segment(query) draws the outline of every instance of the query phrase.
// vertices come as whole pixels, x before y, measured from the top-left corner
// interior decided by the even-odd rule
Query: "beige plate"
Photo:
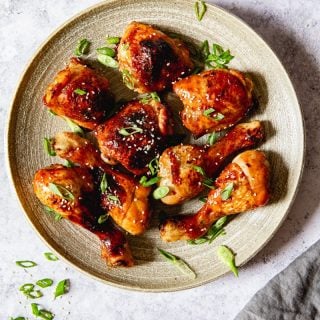
[[[242,265],[256,254],[274,234],[285,217],[294,198],[302,171],[304,154],[304,134],[302,116],[296,96],[290,81],[283,67],[272,51],[260,37],[239,19],[217,7],[210,5],[202,21],[198,23],[193,10],[193,0],[164,0],[160,1],[148,0],[122,0],[102,3],[87,10],[69,21],[49,38],[33,58],[21,80],[13,103],[8,126],[8,151],[9,169],[18,196],[28,218],[41,238],[55,251],[79,269],[109,284],[129,289],[149,291],[172,291],[194,287],[215,279],[229,270],[218,260],[215,253],[217,245],[224,244],[230,246],[237,254],[236,260],[238,265]],[[85,37],[92,41],[90,60],[95,60],[94,48],[103,45],[106,35],[120,35],[127,24],[134,20],[154,24],[166,30],[183,34],[195,41],[209,40],[220,44],[225,48],[230,48],[235,57],[230,66],[250,73],[255,83],[260,102],[260,109],[249,117],[263,120],[266,128],[267,138],[261,148],[267,152],[272,168],[272,186],[273,198],[270,204],[264,208],[238,216],[226,227],[227,235],[219,238],[212,245],[191,246],[183,242],[168,244],[162,242],[159,238],[156,217],[151,228],[144,236],[129,239],[136,263],[133,268],[109,269],[100,258],[100,249],[98,240],[86,231],[66,221],[55,222],[51,217],[47,215],[33,193],[31,182],[36,170],[58,160],[47,156],[43,151],[42,142],[44,137],[48,137],[59,131],[68,129],[65,122],[58,118],[50,115],[42,106],[42,96],[47,85],[72,55],[78,40]],[[161,247],[185,259],[199,275],[193,280],[168,263],[164,261],[157,251],[156,247]],[[118,98],[122,97],[127,98],[133,95],[123,88],[118,74],[113,71],[103,70],[112,82],[112,89]],[[199,206],[199,201],[194,201],[180,208],[169,209],[173,211],[194,212],[195,206]]]

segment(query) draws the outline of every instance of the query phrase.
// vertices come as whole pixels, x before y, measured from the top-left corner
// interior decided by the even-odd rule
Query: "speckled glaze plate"
[[[304,130],[300,108],[292,85],[282,65],[269,47],[257,34],[238,18],[215,6],[210,5],[202,21],[197,21],[193,8],[194,1],[184,0],[124,0],[122,1],[107,1],[90,8],[70,20],[51,36],[35,55],[21,79],[12,106],[8,127],[8,138],[7,143],[9,171],[18,196],[29,220],[40,237],[59,255],[69,261],[72,265],[103,282],[123,288],[148,291],[171,291],[191,288],[213,280],[227,272],[228,268],[216,258],[216,247],[224,243],[235,251],[237,264],[242,265],[255,255],[272,237],[286,216],[294,198],[303,168],[304,148]],[[95,57],[94,49],[104,44],[105,35],[120,35],[128,23],[134,20],[152,24],[166,31],[180,33],[197,43],[206,39],[220,44],[225,48],[229,48],[235,57],[229,65],[249,74],[253,79],[260,106],[254,113],[250,114],[250,118],[263,120],[266,132],[266,140],[261,147],[267,153],[272,169],[272,200],[266,207],[239,215],[228,224],[225,236],[220,237],[210,245],[191,246],[184,242],[165,244],[159,237],[156,213],[150,228],[142,237],[130,237],[129,240],[136,263],[134,267],[113,269],[107,267],[101,258],[99,241],[87,231],[64,220],[57,222],[45,213],[43,207],[34,195],[31,184],[35,170],[60,160],[53,157],[49,158],[43,150],[43,138],[51,136],[62,130],[67,130],[66,122],[57,117],[52,116],[43,108],[42,98],[45,88],[59,70],[62,69],[72,55],[78,40],[85,37],[92,41],[91,52],[88,59],[94,63]],[[158,246],[185,259],[197,273],[197,279],[191,279],[163,260],[156,250]],[[101,71],[111,80],[111,88],[118,99],[134,97],[134,93],[124,88],[119,73],[100,66]],[[195,200],[180,207],[165,209],[171,212],[193,213],[202,204]]]

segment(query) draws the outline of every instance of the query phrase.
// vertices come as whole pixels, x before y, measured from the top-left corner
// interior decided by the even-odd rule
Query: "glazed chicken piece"
[[[97,168],[95,171],[95,179],[100,183],[104,173],[104,178],[106,181],[106,187],[100,196],[100,203],[103,208],[121,228],[133,235],[137,235],[141,234],[147,229],[150,217],[150,212],[148,198],[151,188],[142,186],[130,176],[112,169],[101,160],[100,153],[94,145],[89,141],[72,132],[63,132],[56,135],[52,141],[53,147],[57,155],[74,163],[91,168]]]
[[[199,74],[192,75],[173,84],[173,90],[179,97],[183,103],[184,108],[181,114],[182,121],[184,125],[196,138],[208,132],[220,131],[234,125],[242,119],[253,105],[253,99],[252,95],[253,89],[253,85],[252,81],[239,71],[228,69],[217,69],[205,71]]]
[[[171,136],[173,132],[171,120],[168,110],[164,105],[155,100],[152,100],[145,104],[139,101],[132,101],[124,105],[120,111],[104,123],[98,126],[95,132],[103,158],[108,164],[120,163],[129,171],[136,175],[145,174],[148,170],[148,164],[151,160],[160,155],[163,150],[167,147],[167,139]]]
[[[133,266],[133,259],[126,239],[122,232],[113,225],[111,221],[107,221],[103,224],[97,224],[98,217],[104,213],[98,204],[97,189],[89,169],[80,167],[68,168],[58,164],[55,164],[36,172],[33,182],[34,192],[42,204],[50,208],[60,215],[76,224],[81,226],[95,234],[101,240],[102,250],[102,256],[107,262],[109,266]]]
[[[269,164],[263,152],[255,150],[249,150],[238,155],[222,172],[215,182],[216,189],[211,190],[208,196],[206,204],[194,215],[182,215],[166,219],[161,225],[160,230],[161,238],[168,242],[180,240],[196,239],[204,235],[215,221],[224,216],[240,213],[249,210],[265,205],[269,199]]]
[[[233,128],[223,137],[212,146],[179,145],[168,148],[161,154],[159,161],[159,169],[158,176],[160,177],[159,186],[165,186],[169,187],[169,193],[161,199],[162,202],[169,205],[179,204],[196,196],[205,189],[206,180],[213,177],[217,171],[224,163],[228,157],[243,149],[252,147],[262,140],[264,136],[262,125],[259,121],[251,121],[253,122],[239,124]]]
[[[191,60],[189,51],[185,44],[180,40],[171,38],[162,32],[149,25],[136,22],[131,22],[125,30],[118,48],[118,53],[119,69],[123,74],[123,78],[126,85],[131,89],[139,93],[143,93],[155,91],[159,92],[171,87],[173,82],[184,77],[190,73],[194,66]]]
[[[82,127],[92,130],[100,123],[104,121],[113,106],[113,98],[109,90],[109,82],[106,78],[99,75],[92,69],[86,65],[79,58],[72,58],[68,66],[63,70],[59,72],[52,83],[48,87],[43,98],[44,103],[51,111],[60,116],[69,118]]]

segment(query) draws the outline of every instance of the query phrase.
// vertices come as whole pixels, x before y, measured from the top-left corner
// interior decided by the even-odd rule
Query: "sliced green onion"
[[[120,204],[120,201],[118,197],[114,195],[107,195],[108,200],[109,200],[117,204]]]
[[[234,184],[235,183],[232,182],[228,183],[226,187],[222,190],[220,195],[222,200],[224,201],[228,200],[231,196],[234,186]]]
[[[143,129],[140,128],[136,126],[131,127],[122,128],[117,132],[120,132],[118,133],[124,136],[128,136],[138,133],[143,133]]]
[[[102,64],[108,67],[116,69],[119,66],[117,61],[113,58],[110,56],[102,54],[98,54],[97,57],[98,61]]]
[[[132,76],[128,70],[123,70],[122,72],[122,76],[124,84],[130,89],[133,90],[134,88],[134,80]]]
[[[31,291],[23,292],[27,297],[28,298],[33,299],[37,299],[43,296],[42,292],[39,290],[33,290]]]
[[[210,145],[211,145],[215,144],[219,137],[219,134],[216,132],[212,132],[208,137],[207,143]]]
[[[47,260],[52,261],[58,261],[59,259],[57,256],[50,252],[45,252],[44,255],[45,256]]]
[[[45,279],[41,279],[36,282],[36,284],[42,288],[45,288],[51,286],[53,284],[53,280],[48,278],[43,278]]]
[[[75,166],[73,162],[69,160],[66,160],[66,162],[65,166],[69,168],[71,168]]]
[[[139,182],[142,186],[147,187],[148,187],[155,184],[160,181],[160,177],[154,177],[148,180],[149,179],[145,176],[142,176]]]
[[[197,0],[194,5],[194,8],[196,16],[199,22],[200,21],[202,20],[205,13],[207,9],[207,7],[205,1],[199,0]]]
[[[158,199],[157,200],[162,198],[166,196],[169,192],[170,191],[169,187],[165,186],[161,186],[157,188],[153,191],[153,195],[154,199]]]
[[[104,172],[100,183],[100,189],[103,194],[107,189],[108,187],[108,183],[107,178],[105,173]]]
[[[159,162],[157,158],[152,159],[149,163],[148,166],[148,167],[152,176],[154,175],[158,172],[159,168]]]
[[[27,283],[23,285],[18,289],[23,292],[28,292],[33,291],[34,287],[35,287],[34,284],[30,283]]]
[[[200,197],[199,199],[201,202],[206,203],[207,201],[207,197]]]
[[[193,165],[192,168],[197,172],[204,176],[206,176],[206,174],[203,168],[199,166],[195,165]]]
[[[39,311],[40,311],[38,307],[38,304],[34,303],[32,303],[31,306],[33,315],[37,316],[39,315]]]
[[[115,57],[116,53],[114,49],[107,47],[99,47],[101,48],[97,48],[96,50],[99,54],[106,55],[111,57]]]
[[[49,189],[55,194],[60,197],[68,201],[73,201],[75,198],[73,194],[66,188],[60,185],[53,183],[50,182],[48,185]]]
[[[111,36],[106,38],[106,42],[109,44],[118,44],[120,41],[120,37]]]
[[[74,54],[79,57],[80,56],[84,54],[87,54],[89,50],[90,44],[90,42],[86,39],[82,39],[78,41],[77,46],[75,50]]]
[[[75,93],[79,95],[83,95],[87,94],[87,92],[79,88],[78,88],[74,90],[74,94]]]
[[[46,206],[44,206],[45,211],[49,214],[55,215],[54,216],[55,221],[58,221],[62,219],[62,216],[58,213],[53,210],[53,209]]]
[[[43,309],[39,310],[38,304],[34,303],[31,304],[32,313],[37,317],[41,318],[45,320],[50,320],[54,319],[54,314],[51,312]]]
[[[15,318],[11,317],[10,316],[10,320],[28,320],[24,317],[19,317],[21,316]]]
[[[174,265],[182,272],[187,275],[193,277],[191,278],[195,279],[197,275],[196,274],[186,262],[180,258],[162,249],[158,248],[157,248],[161,255],[168,261]]]
[[[30,268],[38,265],[37,264],[37,263],[34,262],[29,260],[25,260],[23,261],[16,261],[16,265],[21,267],[24,268]]]
[[[43,145],[46,152],[49,156],[56,156],[56,153],[52,146],[52,140],[48,138],[44,138]]]
[[[212,118],[217,121],[219,121],[225,118],[225,116],[221,113],[218,112],[218,113],[213,116]]]
[[[159,95],[155,92],[150,92],[152,93],[147,93],[139,95],[139,100],[142,104],[146,104],[153,100],[158,101],[156,102],[160,102],[161,101]]]
[[[63,117],[72,131],[73,132],[74,132],[80,135],[83,135],[84,133],[83,129],[78,125],[67,117]]]
[[[218,247],[217,253],[220,260],[229,267],[236,277],[238,277],[238,270],[235,263],[235,257],[234,253],[226,246],[222,245]]]
[[[57,298],[57,297],[67,293],[69,291],[70,285],[70,281],[68,279],[64,279],[59,282],[56,287],[54,297]]]
[[[102,224],[107,221],[109,215],[107,214],[103,214],[105,215],[100,215],[98,219],[98,224]]]
[[[214,108],[211,108],[207,109],[203,111],[203,115],[207,117],[210,117],[210,114],[215,112],[216,110]]]

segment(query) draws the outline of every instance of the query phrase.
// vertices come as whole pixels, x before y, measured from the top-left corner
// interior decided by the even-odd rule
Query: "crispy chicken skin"
[[[158,176],[161,178],[158,184],[160,186],[168,186],[170,190],[167,196],[163,197],[161,201],[166,204],[171,205],[179,204],[198,195],[205,187],[203,183],[207,177],[212,178],[220,167],[224,164],[226,158],[243,149],[252,147],[263,139],[264,135],[262,125],[259,121],[251,121],[253,122],[239,124],[229,131],[228,133],[212,146],[179,145],[168,148],[161,154],[159,161],[159,171]],[[205,176],[194,168],[200,167],[205,171]]]
[[[136,175],[145,174],[148,170],[148,163],[154,158],[159,156],[166,146],[168,136],[173,134],[171,119],[168,110],[162,103],[152,100],[145,104],[139,101],[133,101],[125,104],[119,112],[102,124],[97,127],[95,131],[101,153],[104,159],[110,159],[114,162],[119,162],[129,171]],[[131,133],[135,127],[140,131],[126,136],[122,134],[120,130],[125,128]]]
[[[162,223],[160,227],[161,238],[168,242],[182,240],[195,239],[205,234],[213,223],[221,217],[239,213],[265,205],[269,199],[269,164],[263,152],[255,150],[249,150],[238,155],[222,172],[214,184],[216,188],[209,193],[206,204],[194,215],[184,215],[169,218]],[[230,183],[234,183],[230,198],[223,200],[221,194]]]
[[[63,70],[59,72],[52,83],[48,87],[43,98],[44,104],[51,110],[58,115],[67,117],[71,119],[76,123],[81,126],[88,129],[93,130],[97,125],[105,120],[113,104],[113,99],[109,89],[109,82],[106,78],[99,75],[92,69],[86,65],[78,58],[71,58],[69,65]],[[77,93],[77,89],[83,90],[83,92]]]
[[[216,69],[202,72],[202,73],[193,75],[176,82],[173,86],[173,90],[179,97],[183,103],[184,107],[181,113],[182,123],[196,138],[206,133],[210,132],[223,130],[235,124],[241,120],[252,106],[253,102],[252,94],[253,90],[253,82],[242,73],[238,71],[230,69]]]
[[[56,135],[53,140],[53,147],[59,157],[90,168],[98,168],[95,173],[96,180],[100,182],[104,172],[107,183],[107,188],[105,192],[101,193],[100,198],[101,205],[104,209],[121,228],[133,235],[137,235],[141,234],[147,229],[151,213],[150,213],[148,197],[151,191],[151,187],[144,187],[137,182],[134,178],[111,168],[101,160],[100,153],[94,145],[89,141],[72,132],[63,132]]]
[[[132,22],[126,28],[119,45],[118,52],[119,69],[125,76],[129,77],[131,83],[134,90],[139,93],[143,93],[155,91],[159,92],[171,87],[173,82],[189,74],[193,68],[193,64],[191,60],[189,50],[181,40],[171,38],[162,32],[149,25],[136,22]]]
[[[110,220],[101,225],[96,222],[98,218],[104,211],[99,207],[98,202],[96,186],[89,169],[80,167],[68,168],[58,164],[42,169],[38,170],[34,177],[33,183],[34,191],[41,203],[50,208],[63,217],[87,229],[99,237],[102,247],[102,256],[107,262],[109,266],[133,266],[133,259],[126,239],[122,232],[113,225]],[[69,191],[74,197],[66,199],[56,194],[50,187],[50,182]]]

